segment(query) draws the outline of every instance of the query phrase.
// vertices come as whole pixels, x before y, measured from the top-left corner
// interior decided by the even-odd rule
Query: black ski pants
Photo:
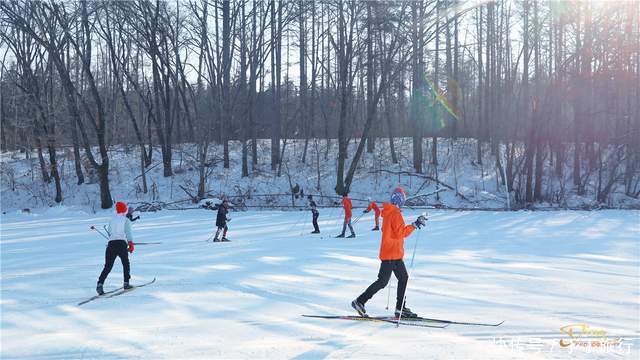
[[[128,245],[126,241],[122,240],[111,240],[108,244],[105,253],[105,264],[103,269],[99,277],[98,283],[103,285],[107,277],[112,269],[116,258],[119,257],[122,263],[124,275],[124,282],[128,282],[130,278],[130,263],[128,257]]]
[[[319,212],[316,210],[314,211],[312,211],[312,222],[314,227],[314,231],[320,232],[319,228],[318,223],[317,221],[319,216]]]
[[[398,260],[382,260],[381,263],[378,275],[378,279],[367,288],[356,300],[363,305],[380,290],[384,288],[389,283],[392,271],[398,280],[396,304],[396,309],[400,309],[404,298],[408,279],[408,274],[404,263],[402,259]]]

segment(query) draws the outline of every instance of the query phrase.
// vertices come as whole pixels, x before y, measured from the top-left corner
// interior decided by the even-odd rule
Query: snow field
[[[158,278],[155,284],[115,298],[97,300],[79,307],[75,304],[95,294],[95,283],[103,264],[105,241],[88,226],[102,227],[111,215],[111,211],[89,214],[69,208],[54,208],[41,213],[1,215],[1,359],[93,359],[97,358],[186,359],[232,359],[401,358],[405,359],[638,358],[640,343],[640,211],[479,212],[432,211],[426,229],[418,231],[405,241],[405,258],[408,268],[414,245],[418,240],[414,267],[410,271],[406,305],[422,316],[467,321],[506,321],[498,328],[452,325],[444,329],[429,329],[378,323],[302,318],[301,314],[354,314],[348,304],[377,277],[380,233],[371,232],[374,214],[365,214],[355,226],[357,239],[335,239],[342,226],[340,209],[320,209],[320,235],[311,235],[311,214],[307,211],[263,211],[231,212],[229,243],[206,243],[215,223],[215,211],[197,210],[143,213],[140,221],[134,223],[135,242],[163,242],[159,245],[139,245],[131,257],[133,284]],[[605,350],[559,347],[559,340],[570,338],[559,329],[570,324],[587,324],[593,329],[604,329],[609,339],[622,337],[624,347]],[[371,315],[386,315],[386,288],[366,304]],[[104,290],[122,285],[121,265],[117,260]],[[422,210],[403,210],[407,222],[414,220]],[[391,303],[393,307],[396,281],[392,276]]]

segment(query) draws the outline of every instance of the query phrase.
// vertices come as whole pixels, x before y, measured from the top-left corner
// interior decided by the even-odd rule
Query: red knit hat
[[[117,202],[116,205],[116,213],[118,214],[122,214],[127,212],[127,207],[126,203],[122,202]]]

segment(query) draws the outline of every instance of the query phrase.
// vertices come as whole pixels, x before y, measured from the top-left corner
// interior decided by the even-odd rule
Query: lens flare
[[[447,100],[446,93],[437,87],[438,86],[425,76],[423,76],[419,85],[414,88],[412,96],[412,114],[421,128],[427,131],[434,132],[438,131],[450,124],[453,121],[458,121],[461,115],[460,111],[456,108]],[[452,116],[446,117],[441,115],[439,109],[441,109]],[[449,119],[448,124],[445,118]]]

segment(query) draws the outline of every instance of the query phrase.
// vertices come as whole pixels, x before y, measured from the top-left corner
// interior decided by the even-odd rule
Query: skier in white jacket
[[[109,241],[105,253],[105,262],[104,267],[99,277],[96,290],[99,295],[104,295],[103,285],[114,264],[116,258],[119,257],[122,263],[124,275],[124,280],[123,289],[131,289],[129,282],[130,276],[130,264],[128,256],[128,252],[133,252],[134,250],[131,222],[126,216],[127,212],[127,205],[123,202],[116,202],[116,215],[109,223],[107,227],[107,232],[109,236]]]

